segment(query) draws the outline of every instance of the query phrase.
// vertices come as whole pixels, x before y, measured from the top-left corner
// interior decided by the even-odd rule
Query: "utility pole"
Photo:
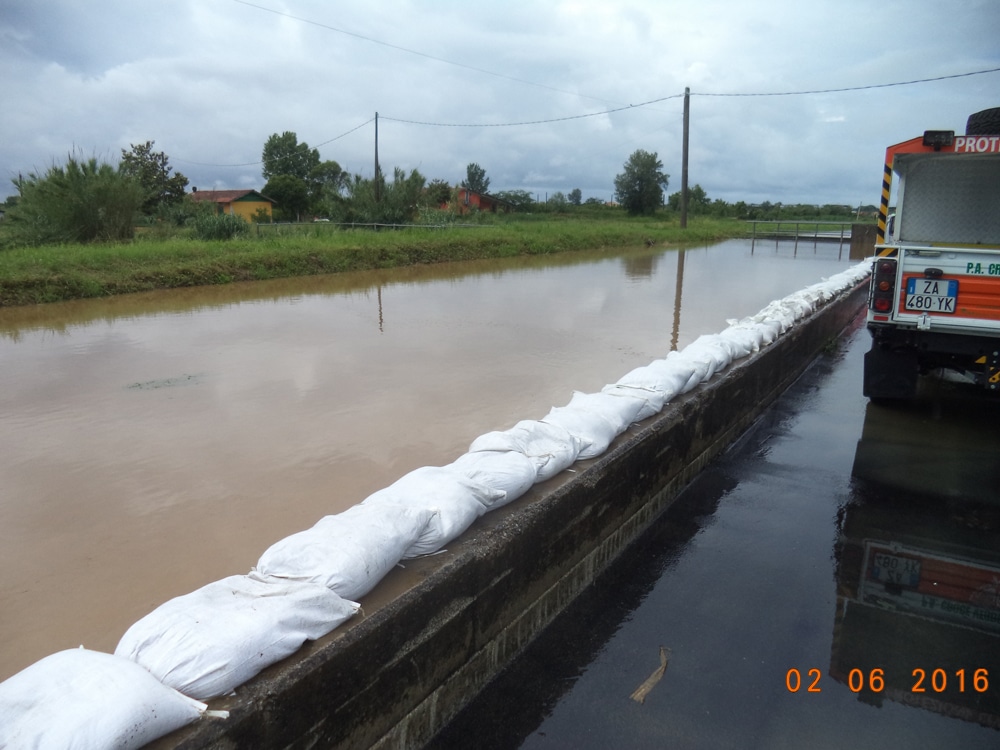
[[[690,90],[687,86],[684,93],[683,115],[682,156],[681,195],[681,215],[680,224],[681,228],[687,228],[688,194],[688,157],[689,135],[689,98]]]
[[[380,203],[380,173],[378,153],[378,111],[375,114],[375,173],[374,177],[375,183],[375,199],[376,203]]]

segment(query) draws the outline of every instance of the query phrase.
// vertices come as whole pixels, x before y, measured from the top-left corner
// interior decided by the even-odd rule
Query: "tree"
[[[308,210],[310,203],[309,189],[306,181],[296,176],[288,174],[280,174],[271,178],[263,189],[263,194],[275,201],[278,217],[290,221],[300,219],[302,213]]]
[[[310,149],[305,142],[299,143],[295,132],[286,131],[279,136],[277,133],[271,135],[264,144],[262,155],[262,173],[265,181],[270,181],[272,177],[280,175],[292,175],[304,181],[308,181],[310,174],[314,168],[320,165],[319,153],[317,149]]]
[[[688,189],[688,209],[691,214],[699,215],[708,213],[708,209],[711,202],[703,188],[697,184]],[[669,196],[668,201],[668,207],[672,210],[677,211],[681,211],[681,191],[677,191]]]
[[[336,161],[326,160],[311,169],[307,181],[311,210],[316,213],[328,217],[343,213],[344,193],[350,183],[350,175],[344,171]]]
[[[316,198],[322,198],[334,195],[340,195],[349,183],[349,176],[341,167],[337,161],[327,160],[318,164],[310,170],[307,181],[311,191]]]
[[[134,217],[144,202],[146,194],[139,181],[107,163],[98,163],[96,159],[82,160],[71,154],[64,166],[53,165],[43,174],[31,173],[14,181],[19,193],[17,203],[8,214],[15,242],[32,245],[59,242],[117,241],[132,238]]]
[[[414,221],[418,216],[420,200],[427,180],[414,168],[407,177],[403,169],[395,168],[392,182],[387,182],[380,170],[374,179],[366,179],[356,176],[349,188],[351,199],[350,220],[359,222],[370,223],[402,224]]]
[[[579,188],[575,188],[571,190],[568,197],[569,203],[575,206],[580,206],[582,202],[582,192]]]
[[[470,191],[480,194],[486,194],[489,187],[490,181],[486,174],[485,169],[476,163],[471,163],[467,165],[467,174],[466,179],[460,185]]]
[[[630,215],[651,214],[663,205],[664,190],[667,186],[669,176],[663,172],[663,166],[655,152],[651,153],[640,149],[635,151],[624,164],[624,172],[616,176],[614,181],[615,191],[615,199],[627,210]]]
[[[447,182],[440,179],[435,179],[429,183],[425,192],[426,205],[436,208],[449,203],[452,198],[452,186]]]
[[[138,181],[147,195],[142,206],[142,212],[147,215],[155,214],[158,209],[179,204],[185,197],[188,180],[183,174],[177,172],[172,175],[167,155],[163,152],[153,152],[154,141],[147,141],[143,144],[131,144],[131,151],[121,150],[122,154],[118,171]]]
[[[523,190],[506,190],[496,192],[493,196],[512,204],[516,210],[530,209],[534,203],[534,197],[529,191]]]

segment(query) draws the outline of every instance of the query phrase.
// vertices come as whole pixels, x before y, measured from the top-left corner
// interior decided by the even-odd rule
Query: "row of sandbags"
[[[702,336],[684,349],[636,369],[596,393],[574,393],[567,405],[551,409],[541,420],[523,420],[507,430],[487,433],[475,439],[466,454],[444,467],[421,467],[343,512],[320,519],[313,527],[280,540],[265,551],[249,574],[232,576],[166,602],[128,629],[112,655],[79,649],[54,653],[0,684],[0,748],[137,748],[206,714],[205,700],[229,693],[266,667],[294,653],[305,642],[329,633],[359,611],[357,602],[403,559],[436,553],[487,512],[517,499],[536,483],[550,479],[580,459],[597,457],[630,425],[657,414],[667,402],[699,385],[734,361],[770,343],[799,319],[868,275],[867,262],[771,304],[755,316],[733,322],[721,333]]]

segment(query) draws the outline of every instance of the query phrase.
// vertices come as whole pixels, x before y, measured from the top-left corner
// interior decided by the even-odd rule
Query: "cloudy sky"
[[[352,173],[373,174],[376,112],[380,163],[458,184],[471,161],[485,167],[492,191],[524,188],[540,197],[579,188],[585,197],[611,198],[614,177],[635,149],[657,152],[670,176],[668,194],[680,189],[683,91],[690,87],[690,185],[700,184],[712,199],[806,203],[878,203],[884,147],[933,128],[963,131],[969,113],[1000,104],[1000,71],[966,75],[1000,67],[1000,3],[995,0],[758,0],[579,0],[479,3],[419,0],[3,0],[0,7],[0,199],[14,192],[11,178],[64,161],[69,151],[116,162],[122,149],[150,139],[197,188],[261,188],[260,155],[267,136],[289,130]]]

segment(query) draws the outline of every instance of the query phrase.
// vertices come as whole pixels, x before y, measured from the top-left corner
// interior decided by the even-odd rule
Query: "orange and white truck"
[[[964,136],[948,130],[926,130],[923,135],[889,147],[886,152],[876,248],[868,302],[867,325],[873,344],[864,361],[864,395],[873,399],[905,399],[915,396],[919,375],[942,369],[958,372],[971,382],[1000,394],[1000,107],[970,115]],[[895,213],[888,215],[894,174],[898,177]]]

